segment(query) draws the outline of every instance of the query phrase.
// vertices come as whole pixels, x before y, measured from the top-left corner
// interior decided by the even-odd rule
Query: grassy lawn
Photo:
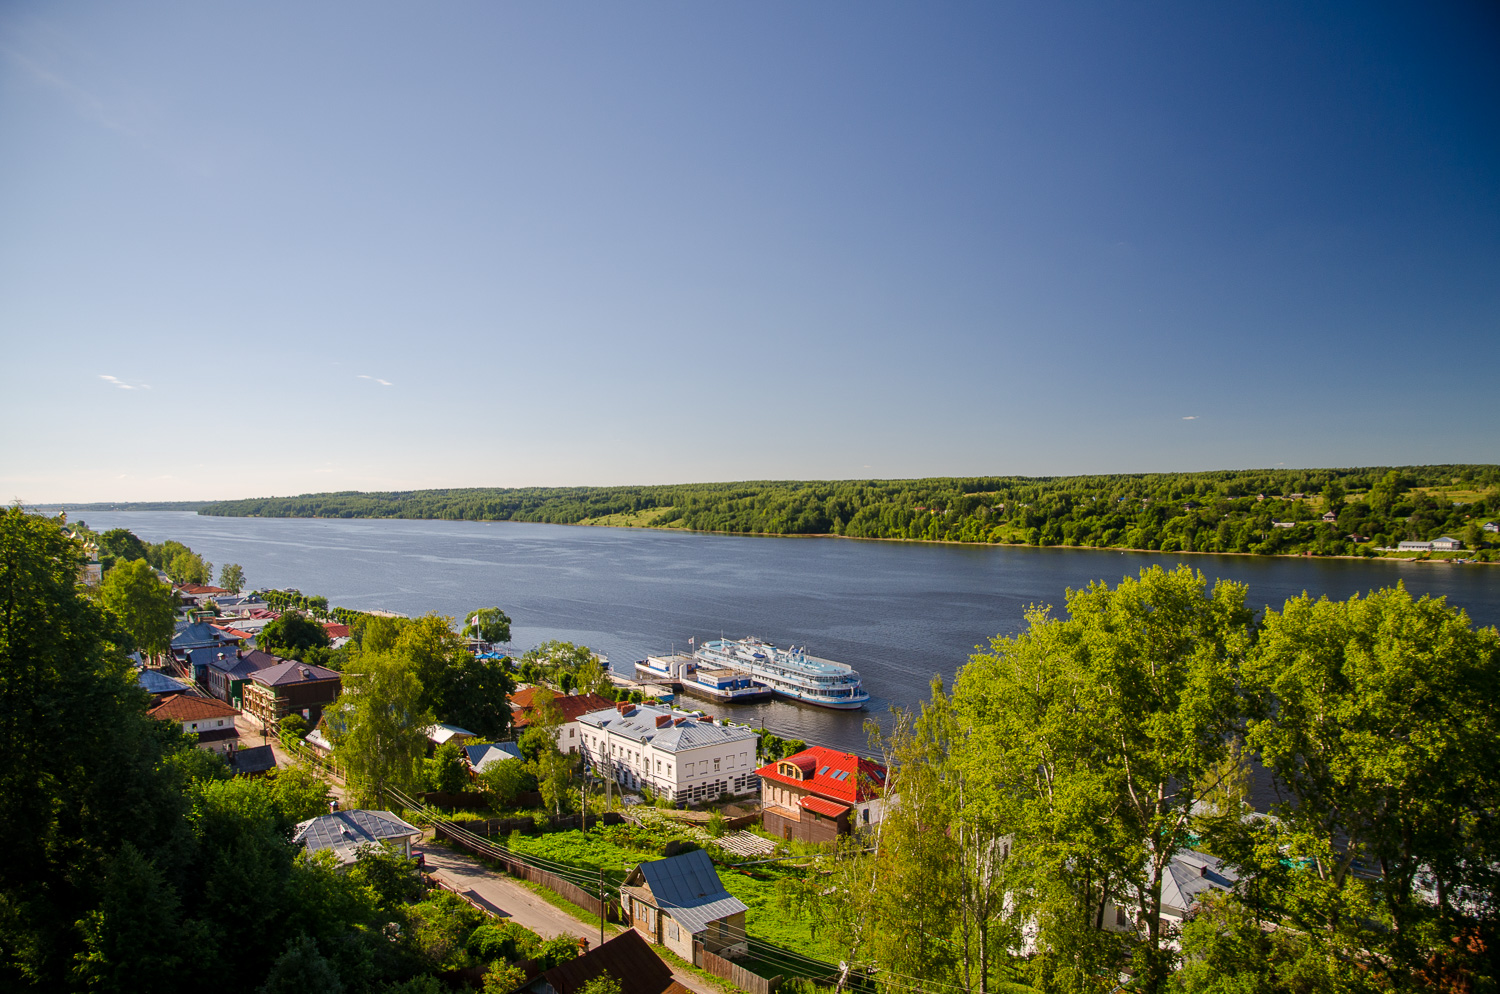
[[[659,857],[667,842],[687,837],[665,826],[659,830],[625,825],[590,829],[586,834],[577,830],[496,840],[521,854],[573,866],[595,874],[601,868],[617,883],[624,878],[627,867]],[[780,911],[777,900],[777,882],[784,877],[797,875],[800,871],[769,865],[736,870],[721,866],[718,873],[727,891],[747,905],[747,930],[750,935],[772,945],[786,948],[808,956],[837,963],[839,954],[813,933],[811,924],[805,917]]]
[[[650,508],[637,511],[623,512],[584,519],[578,524],[598,526],[619,527],[651,527],[656,519],[666,513],[671,508]]]

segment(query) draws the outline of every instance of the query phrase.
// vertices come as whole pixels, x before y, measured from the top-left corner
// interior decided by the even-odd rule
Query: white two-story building
[[[723,794],[740,795],[755,793],[759,788],[756,758],[757,734],[751,729],[717,723],[711,717],[658,706],[622,703],[578,717],[582,753],[595,771],[631,789],[649,788],[653,793],[681,802],[712,800]]]

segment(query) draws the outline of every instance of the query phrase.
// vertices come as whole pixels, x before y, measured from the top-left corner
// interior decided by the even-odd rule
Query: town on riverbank
[[[364,989],[633,992],[811,989],[978,990],[1211,989],[1227,977],[1314,975],[1313,989],[1383,989],[1483,975],[1492,948],[1495,866],[1500,636],[1434,598],[1414,599],[1399,586],[1340,602],[1298,597],[1256,620],[1243,585],[1160,568],[1070,593],[1062,612],[1033,611],[1019,635],[995,640],[917,710],[900,712],[861,755],[731,722],[671,691],[647,660],[631,681],[588,647],[555,640],[513,654],[506,611],[480,607],[459,618],[351,610],[294,590],[253,589],[236,563],[215,568],[187,546],[10,510],[4,520],[7,581],[6,663],[58,700],[91,701],[93,734],[144,736],[112,788],[139,790],[135,811],[161,805],[156,828],[57,828],[90,833],[97,887],[70,885],[95,924],[80,938],[94,976],[129,977],[154,968],[118,936],[144,927],[157,936],[153,962],[186,962],[210,921],[268,928],[254,946],[223,953],[267,989],[313,976]],[[175,818],[219,904],[168,870],[161,826]],[[1263,811],[1246,803],[1255,771],[1275,778],[1286,803]],[[56,761],[17,748],[13,777]],[[36,853],[25,870],[41,879],[63,870]],[[37,726],[35,742],[64,742]]]

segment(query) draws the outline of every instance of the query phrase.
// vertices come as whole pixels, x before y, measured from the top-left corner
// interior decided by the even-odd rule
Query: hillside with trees
[[[1401,541],[1451,536],[1488,559],[1498,537],[1481,525],[1500,516],[1500,467],[1489,464],[1306,470],[1260,470],[1060,477],[996,477],[804,482],[774,481],[663,486],[436,490],[374,493],[347,492],[221,502],[205,506],[199,513],[226,516],[444,519],[621,525],[769,535],[836,535],[855,538],[1257,554],[1372,555]]]

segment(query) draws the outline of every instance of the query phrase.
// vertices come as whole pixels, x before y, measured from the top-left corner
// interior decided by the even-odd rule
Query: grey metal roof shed
[[[360,846],[375,843],[403,842],[401,848],[406,855],[410,856],[410,840],[420,835],[420,830],[389,812],[370,809],[353,809],[322,815],[299,823],[292,842],[307,846],[309,853],[331,848],[343,863],[353,862]]]
[[[673,857],[640,864],[626,880],[626,886],[643,882],[648,886],[658,908],[694,935],[706,931],[711,923],[748,910],[746,905],[724,888],[708,855],[700,849]]]

